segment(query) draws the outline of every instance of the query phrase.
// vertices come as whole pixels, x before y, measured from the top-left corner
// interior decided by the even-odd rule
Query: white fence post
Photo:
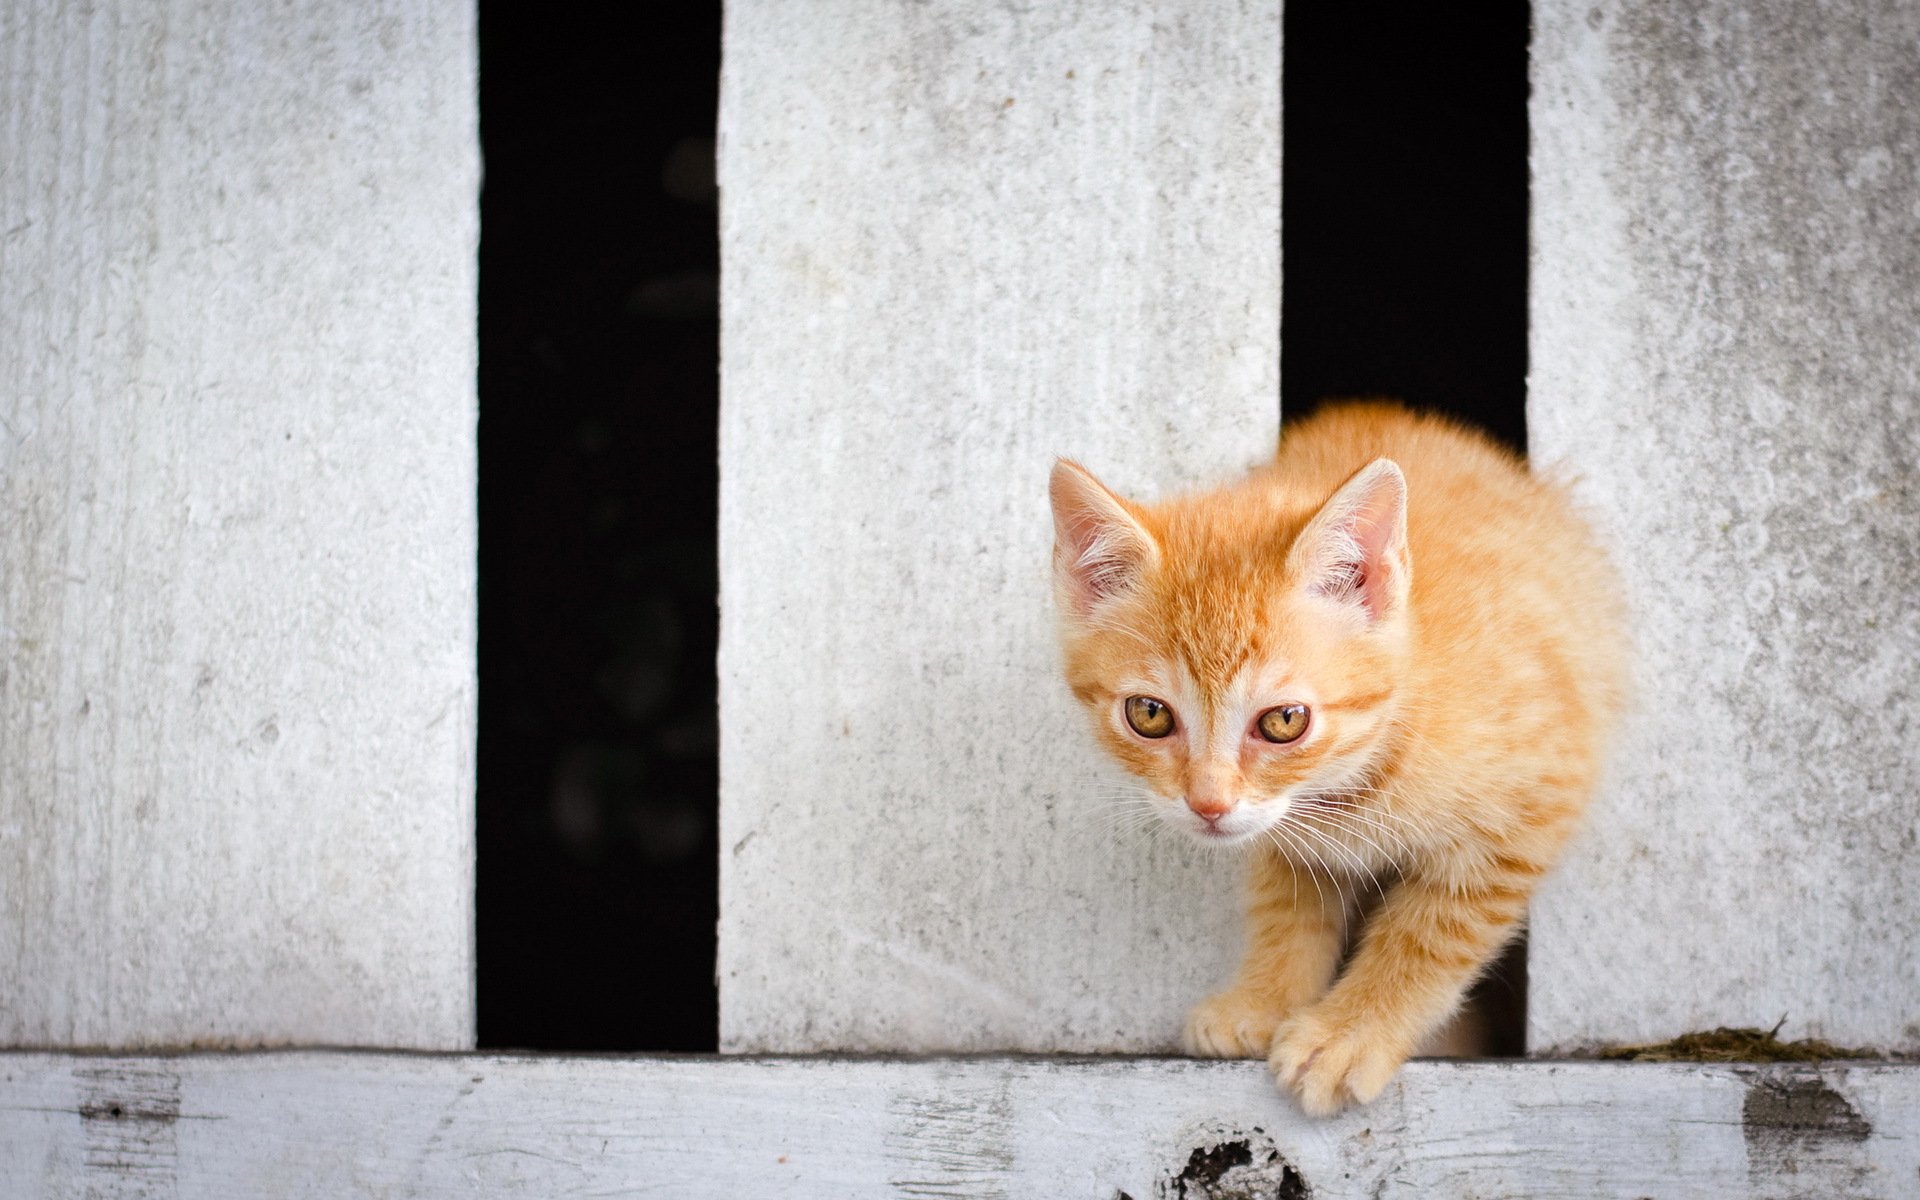
[[[32,0],[0,6],[0,964],[0,1045],[133,1046],[323,1043],[455,1049],[472,1043],[476,141],[474,15],[469,5],[433,3],[258,5],[241,0]]]
[[[1047,473],[1055,454],[1078,455],[1118,486],[1146,492],[1235,473],[1270,453],[1278,418],[1280,20],[1278,0],[1012,6],[960,0],[930,4],[748,0],[728,6],[721,123],[723,211],[721,1044],[729,1050],[1145,1050],[1170,1046],[1185,1006],[1226,975],[1238,945],[1236,881],[1228,861],[1116,831],[1096,754],[1058,675],[1047,600]]]
[[[1868,1047],[1920,1049],[1920,768],[1914,706],[1920,630],[1920,8],[1900,0],[1814,6],[1785,0],[1710,0],[1690,4],[1551,2],[1536,5],[1532,104],[1535,245],[1529,425],[1536,460],[1571,469],[1619,548],[1637,617],[1638,710],[1617,743],[1611,793],[1533,915],[1530,1039],[1536,1049],[1669,1036],[1722,1024],[1770,1025]]]

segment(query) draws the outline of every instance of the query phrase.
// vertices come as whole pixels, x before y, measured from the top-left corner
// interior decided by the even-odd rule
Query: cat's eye
[[[1262,738],[1271,743],[1284,744],[1298,740],[1307,730],[1309,719],[1309,707],[1301,704],[1283,704],[1265,711],[1257,719],[1256,726]]]
[[[1164,738],[1173,732],[1175,723],[1172,711],[1166,704],[1156,698],[1145,696],[1132,696],[1125,701],[1124,711],[1127,722],[1134,731],[1144,737],[1152,739]]]

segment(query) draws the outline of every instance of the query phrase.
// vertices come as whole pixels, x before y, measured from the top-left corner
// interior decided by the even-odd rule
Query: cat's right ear
[[[1155,541],[1125,502],[1078,464],[1062,459],[1053,468],[1049,488],[1056,535],[1054,557],[1056,592],[1067,611],[1083,619],[1104,601],[1131,588],[1159,553]]]
[[[1391,459],[1379,457],[1355,473],[1324,505],[1298,537],[1289,555],[1289,566],[1313,594],[1356,606],[1375,623],[1403,608],[1410,588],[1411,566],[1407,538],[1407,485],[1400,467]]]

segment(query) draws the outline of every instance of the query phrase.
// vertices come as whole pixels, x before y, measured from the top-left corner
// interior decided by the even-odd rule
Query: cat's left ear
[[[1049,490],[1056,534],[1055,551],[1056,593],[1065,611],[1085,619],[1101,602],[1131,589],[1142,574],[1158,557],[1158,545],[1128,504],[1078,464],[1062,459],[1053,467]]]
[[[1379,457],[1355,474],[1325,503],[1296,540],[1289,556],[1289,567],[1311,593],[1360,607],[1373,623],[1403,610],[1411,580],[1411,566],[1406,534],[1407,485],[1403,473],[1393,460]]]

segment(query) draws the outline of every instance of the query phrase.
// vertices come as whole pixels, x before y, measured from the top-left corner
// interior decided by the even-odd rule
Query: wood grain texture
[[[0,4],[0,964],[0,1045],[135,1046],[333,1043],[452,1048],[472,1045],[476,138],[473,10],[424,0],[262,6],[236,0]]]
[[[749,1],[728,6],[720,131],[723,208],[721,1044],[733,1050],[1138,1050],[1171,1046],[1185,1006],[1225,977],[1237,951],[1237,866],[1173,843],[1116,832],[1115,788],[1059,678],[1049,610],[1047,474],[1055,455],[1078,456],[1116,486],[1147,493],[1226,477],[1269,455],[1278,424],[1280,28],[1278,0],[1021,5]]]
[[[1897,0],[1813,4],[1720,0],[1692,3],[1556,1],[1535,6],[1532,111],[1534,185],[1530,434],[1535,461],[1568,472],[1618,548],[1636,616],[1638,708],[1618,740],[1613,785],[1532,914],[1530,1042],[1540,1049],[1606,1040],[1650,1041],[1720,1025],[1773,1026],[1854,1046],[1920,1049],[1920,755],[1915,755],[1915,664],[1920,656],[1920,249],[1920,7]]]
[[[509,1058],[306,1053],[148,1058],[0,1055],[0,1178],[24,1195],[345,1196],[415,1197],[657,1195],[687,1200],[772,1196],[850,1200],[861,1197],[1046,1198],[1305,1196],[1320,1200],[1501,1196],[1577,1200],[1606,1196],[1712,1200],[1799,1196],[1908,1197],[1920,1179],[1920,1066],[1857,1065],[1745,1067],[1634,1064],[1413,1062],[1374,1106],[1322,1122],[1305,1119],[1277,1094],[1263,1064],[1154,1060],[938,1060]]]

